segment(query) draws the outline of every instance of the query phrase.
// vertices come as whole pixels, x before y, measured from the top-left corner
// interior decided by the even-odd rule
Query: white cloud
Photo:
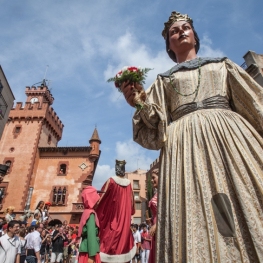
[[[150,166],[150,164],[155,160],[153,159],[148,156],[149,151],[143,148],[136,143],[131,139],[129,140],[121,142],[119,140],[116,144],[116,158],[120,160],[126,160],[127,164],[126,165],[126,171],[133,171],[139,168],[142,169],[148,170]]]
[[[211,39],[205,33],[202,38],[200,42],[200,50],[198,54],[201,57],[221,57],[225,56],[224,52],[219,49],[217,49],[213,48],[213,44]]]
[[[94,176],[93,185],[96,189],[101,189],[103,185],[109,178],[110,177],[115,175],[115,169],[110,167],[109,165],[97,165],[96,171]]]
[[[130,138],[130,140],[116,142],[115,149],[116,154],[111,159],[125,160],[127,164],[126,165],[126,172],[134,171],[137,169],[141,169],[148,170],[150,166],[157,157],[159,152],[157,151],[150,151],[143,148],[134,142]],[[103,185],[111,176],[115,175],[115,167],[111,167],[110,165],[98,165],[95,174],[93,182],[93,186],[97,188],[97,189],[101,189]]]
[[[116,42],[112,42],[108,47],[105,52],[110,58],[110,62],[104,72],[105,81],[111,77],[115,76],[118,71],[125,66],[140,66],[144,68],[154,68],[148,74],[145,85],[145,89],[153,82],[156,77],[158,73],[162,73],[172,67],[174,64],[165,52],[164,50],[151,54],[150,52],[150,48],[139,42],[135,35],[134,35],[128,31],[116,40]],[[109,95],[112,102],[116,102],[119,98],[119,94],[116,88],[111,88],[113,92]],[[112,85],[114,87],[113,82]]]

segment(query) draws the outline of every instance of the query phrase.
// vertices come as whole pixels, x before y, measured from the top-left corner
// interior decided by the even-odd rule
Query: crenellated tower
[[[16,210],[23,210],[27,199],[30,194],[29,190],[34,184],[36,168],[38,163],[39,157],[38,147],[56,147],[59,140],[61,139],[64,126],[54,110],[51,106],[54,100],[54,99],[48,87],[44,83],[40,86],[26,87],[25,92],[27,98],[25,104],[21,102],[17,102],[15,106],[10,112],[7,124],[6,124],[0,144],[0,158],[4,164],[7,163],[10,165],[10,172],[5,176],[5,181],[8,185],[9,193],[13,191],[17,193],[22,191],[19,195],[9,196],[8,200],[15,206]],[[19,200],[17,196],[23,196]]]

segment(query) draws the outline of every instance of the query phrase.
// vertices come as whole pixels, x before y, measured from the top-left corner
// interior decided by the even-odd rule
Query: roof
[[[90,144],[92,141],[99,141],[97,142],[101,143],[101,141],[99,137],[97,129],[95,128],[91,138],[89,141]]]

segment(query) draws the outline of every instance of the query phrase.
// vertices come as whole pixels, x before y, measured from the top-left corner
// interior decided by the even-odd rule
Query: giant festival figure
[[[100,197],[95,188],[91,186],[86,186],[83,190],[81,194],[82,200],[84,206],[84,210],[82,214],[79,226],[78,236],[81,240],[79,248],[79,252],[78,263],[101,263],[99,252],[100,252],[99,237],[98,238],[99,226],[99,222],[96,213],[94,209]]]
[[[133,139],[145,148],[156,150],[161,149],[160,156],[156,250],[156,263],[195,262],[211,263],[246,262],[256,263],[263,262],[263,123],[263,89],[242,69],[227,58],[205,58],[197,57],[200,43],[191,18],[173,11],[164,27],[162,34],[165,40],[167,53],[176,65],[166,72],[158,75],[156,80],[145,93],[141,85],[127,81],[121,85],[121,89],[128,103],[132,106],[140,105],[133,117]]]
[[[104,192],[99,201],[96,210],[100,225],[100,230],[99,234],[100,240],[100,253],[101,261],[105,263],[124,263],[129,262],[134,256],[136,252],[136,246],[135,246],[132,233],[130,229],[131,220],[131,216],[135,213],[133,193],[130,180],[124,177],[125,175],[125,161],[116,160],[115,171],[116,169],[116,175],[109,178],[101,189]]]

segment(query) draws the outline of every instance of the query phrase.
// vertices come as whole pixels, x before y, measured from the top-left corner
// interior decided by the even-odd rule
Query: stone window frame
[[[135,210],[142,210],[142,206],[141,202],[135,202]]]
[[[3,161],[4,166],[6,163],[6,162],[10,161],[11,163],[11,164],[7,172],[7,174],[10,174],[12,171],[13,166],[15,159],[14,157],[5,157]]]
[[[59,163],[58,161],[57,171],[57,175],[60,176],[67,176],[69,167],[69,162],[67,161],[60,161]],[[64,165],[62,164],[66,165],[66,169],[65,173],[61,173],[60,171],[61,169],[61,165]]]
[[[140,180],[133,180],[133,190],[140,190]]]
[[[66,185],[54,185],[56,186],[52,186],[52,189],[50,195],[50,200],[51,206],[65,206],[67,205],[69,192],[68,191],[68,186]],[[57,199],[58,201],[58,196],[55,197],[54,194],[55,196],[55,188],[58,191],[61,187],[62,195],[61,193],[61,198],[58,202]],[[63,192],[65,188],[64,201],[63,203]],[[56,198],[56,202],[55,203],[54,198]]]
[[[13,130],[14,139],[15,137],[16,139],[21,132],[22,130],[22,125],[19,124],[15,126]],[[20,128],[19,131],[20,132],[16,132],[17,127],[18,128]]]
[[[137,202],[141,202],[140,193],[141,192],[135,191],[133,192],[134,196],[134,201]]]

